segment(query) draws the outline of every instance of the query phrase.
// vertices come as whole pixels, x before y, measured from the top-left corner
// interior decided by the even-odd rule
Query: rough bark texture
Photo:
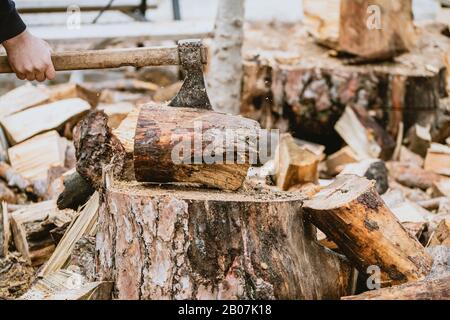
[[[213,108],[218,111],[235,114],[239,114],[241,102],[241,93],[242,85],[241,81],[243,72],[242,61],[243,29],[244,21],[244,0],[220,0],[216,22],[211,63],[208,79],[208,90]]]
[[[391,211],[387,207],[375,189],[374,183],[364,178],[350,175],[339,176],[336,181],[305,203],[304,209],[309,219],[333,241],[361,272],[366,273],[369,266],[379,266],[381,273],[381,284],[385,286],[423,279],[431,269],[432,260],[423,247],[416,239],[409,235]]]
[[[176,108],[158,105],[147,105],[142,108],[138,120],[134,142],[134,168],[136,180],[140,182],[160,182],[164,183],[173,182],[196,183],[225,190],[235,190],[241,187],[250,166],[249,150],[256,150],[257,137],[260,129],[258,123],[249,119],[210,111],[188,108]]]
[[[448,39],[435,30],[422,30],[419,49],[395,58],[393,62],[362,65],[348,65],[349,59],[329,56],[328,51],[306,36],[304,28],[300,26],[278,26],[272,30],[262,26],[252,26],[246,33],[242,105],[241,111],[243,115],[258,120],[264,128],[278,128],[284,131],[290,131],[305,139],[333,146],[332,141],[336,141],[334,127],[346,106],[359,107],[368,110],[376,116],[376,120],[393,136],[397,135],[399,123],[403,121],[406,129],[416,122],[428,122],[427,118],[433,117],[440,104],[440,98],[447,96],[445,89],[446,79],[446,70],[442,59],[443,53],[449,45]],[[282,34],[290,34],[289,43],[284,43]]]
[[[198,189],[193,190],[153,187],[135,183],[115,182],[106,176],[99,215],[99,230],[97,234],[97,267],[100,279],[115,281],[114,298],[123,299],[334,299],[352,290],[352,268],[337,255],[316,243],[316,228],[304,221],[300,209],[303,197],[298,194],[230,193]]]
[[[74,130],[74,143],[76,150],[77,165],[76,168],[77,172],[95,188],[99,188],[101,185],[102,171],[104,166],[113,162],[119,173],[122,169],[121,162],[125,156],[125,152],[121,143],[112,135],[111,130],[108,126],[108,116],[102,111],[92,111],[81,121],[77,125]]]
[[[352,0],[341,0],[340,15],[339,40],[338,49],[368,59],[383,59],[390,58],[399,54],[413,48],[416,39],[416,35],[414,25],[412,7],[412,0],[360,0],[356,1]]]

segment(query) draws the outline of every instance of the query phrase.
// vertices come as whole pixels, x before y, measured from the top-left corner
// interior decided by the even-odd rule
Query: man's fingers
[[[26,79],[29,81],[31,81],[35,80],[35,76],[34,72],[28,72],[26,75]]]
[[[26,75],[22,73],[17,73],[16,71],[16,76],[21,80],[25,80],[26,79]]]
[[[50,65],[47,68],[45,72],[45,75],[47,79],[52,80],[55,78],[56,74],[53,64],[50,61]]]
[[[41,72],[36,72],[35,75],[35,79],[40,82],[41,82],[45,81],[46,77],[45,73],[43,71]]]

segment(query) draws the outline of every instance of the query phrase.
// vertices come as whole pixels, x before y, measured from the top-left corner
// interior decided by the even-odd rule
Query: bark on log
[[[414,25],[412,7],[412,0],[373,0],[369,1],[365,0],[356,1],[352,0],[341,0],[340,15],[339,42],[338,49],[342,50],[369,60],[373,60],[388,59],[413,48],[416,41],[416,33]]]
[[[348,175],[344,175],[337,178],[335,182],[320,192],[312,199],[305,202],[304,209],[309,219],[334,242],[362,273],[366,273],[368,267],[374,265],[380,268],[382,285],[393,285],[421,279],[427,275],[431,268],[432,260],[423,247],[418,241],[409,235],[385,204],[376,191],[374,183],[364,178]]]
[[[251,154],[256,155],[257,139],[260,128],[257,122],[237,116],[190,108],[176,108],[157,105],[147,105],[142,108],[138,120],[134,142],[134,170],[136,180],[140,182],[151,182],[168,183],[172,182],[191,183],[197,183],[207,186],[224,190],[235,190],[241,187],[252,161]]]
[[[74,143],[76,151],[77,164],[76,169],[79,174],[90,184],[95,188],[100,188],[103,168],[104,166],[110,164],[113,160],[118,173],[122,170],[121,164],[125,154],[123,147],[119,140],[111,133],[111,129],[108,126],[108,118],[103,111],[92,111],[81,121],[77,125],[74,130]]]
[[[163,188],[135,183],[115,181],[106,175],[99,215],[99,229],[97,235],[98,264],[97,269],[101,280],[115,282],[114,297],[123,299],[334,299],[351,290],[352,268],[337,255],[316,243],[316,228],[304,221],[300,210],[303,196],[293,193],[272,194],[268,193],[224,193],[212,190],[178,188],[167,186]]]
[[[306,36],[304,27],[296,25],[290,26],[280,26],[274,30],[259,26],[250,26],[246,33],[243,88],[241,113],[245,116],[259,121],[264,128],[278,128],[283,131],[290,131],[305,139],[318,142],[338,149],[341,145],[332,145],[335,140],[334,126],[347,106],[363,108],[376,115],[376,119],[393,137],[397,136],[398,124],[403,121],[407,130],[415,123],[429,122],[428,118],[433,116],[440,104],[440,98],[446,97],[446,71],[442,56],[449,47],[448,38],[435,31],[421,30],[420,49],[397,57],[391,62],[363,65],[348,65],[348,60],[329,56],[327,50],[319,46]],[[290,34],[289,43],[285,43],[282,39],[284,34]]]
[[[208,79],[208,90],[212,105],[215,110],[222,112],[234,114],[239,114],[241,102],[241,93],[242,85],[241,81],[243,72],[242,61],[242,48],[244,37],[244,33],[243,29],[244,23],[244,0],[220,0],[218,10],[216,21],[211,62]]]

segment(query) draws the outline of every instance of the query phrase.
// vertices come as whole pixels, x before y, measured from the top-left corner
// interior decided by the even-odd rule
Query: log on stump
[[[350,291],[353,276],[352,267],[339,256],[316,243],[316,229],[304,221],[300,210],[303,200],[301,195],[294,193],[225,193],[213,190],[177,188],[173,186],[159,187],[136,183],[116,181],[106,174],[105,185],[101,195],[102,202],[100,207],[97,238],[98,262],[97,270],[101,281],[115,281],[114,298],[123,299],[275,299],[334,299]]]
[[[259,121],[264,128],[278,128],[283,131],[290,131],[305,139],[332,146],[337,150],[340,146],[331,143],[335,138],[334,126],[347,106],[358,107],[371,111],[375,118],[393,137],[397,136],[397,132],[400,122],[404,122],[406,130],[418,122],[425,125],[438,109],[440,104],[440,98],[446,97],[446,68],[442,56],[449,48],[449,40],[437,30],[421,29],[420,48],[395,58],[394,61],[374,64],[348,65],[349,59],[329,56],[327,49],[319,46],[305,35],[305,28],[300,25],[282,25],[273,29],[259,25],[250,25],[246,33],[243,87],[243,100],[241,112],[245,116]],[[283,40],[285,34],[290,34],[289,40]]]
[[[246,176],[251,163],[251,153],[256,151],[257,138],[260,128],[258,122],[238,116],[198,109],[186,108],[176,108],[159,105],[148,105],[142,107],[138,120],[134,142],[134,170],[136,180],[140,182],[153,182],[168,183],[172,182],[197,183],[224,190],[235,190],[241,187]]]
[[[427,275],[431,268],[432,260],[421,244],[408,233],[387,207],[376,191],[374,183],[364,178],[350,175],[344,175],[337,178],[335,182],[323,190],[310,200],[306,201],[303,209],[310,220],[334,242],[362,273],[366,273],[369,266],[379,266],[381,273],[381,282],[383,286],[399,284],[410,281],[420,280]]]

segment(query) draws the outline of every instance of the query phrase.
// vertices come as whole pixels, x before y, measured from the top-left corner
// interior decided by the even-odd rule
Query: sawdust
[[[28,265],[25,259],[23,259],[19,253],[14,252],[9,254],[7,257],[0,259],[0,299],[13,299],[17,298],[26,292],[30,287],[35,275],[35,268]]]

